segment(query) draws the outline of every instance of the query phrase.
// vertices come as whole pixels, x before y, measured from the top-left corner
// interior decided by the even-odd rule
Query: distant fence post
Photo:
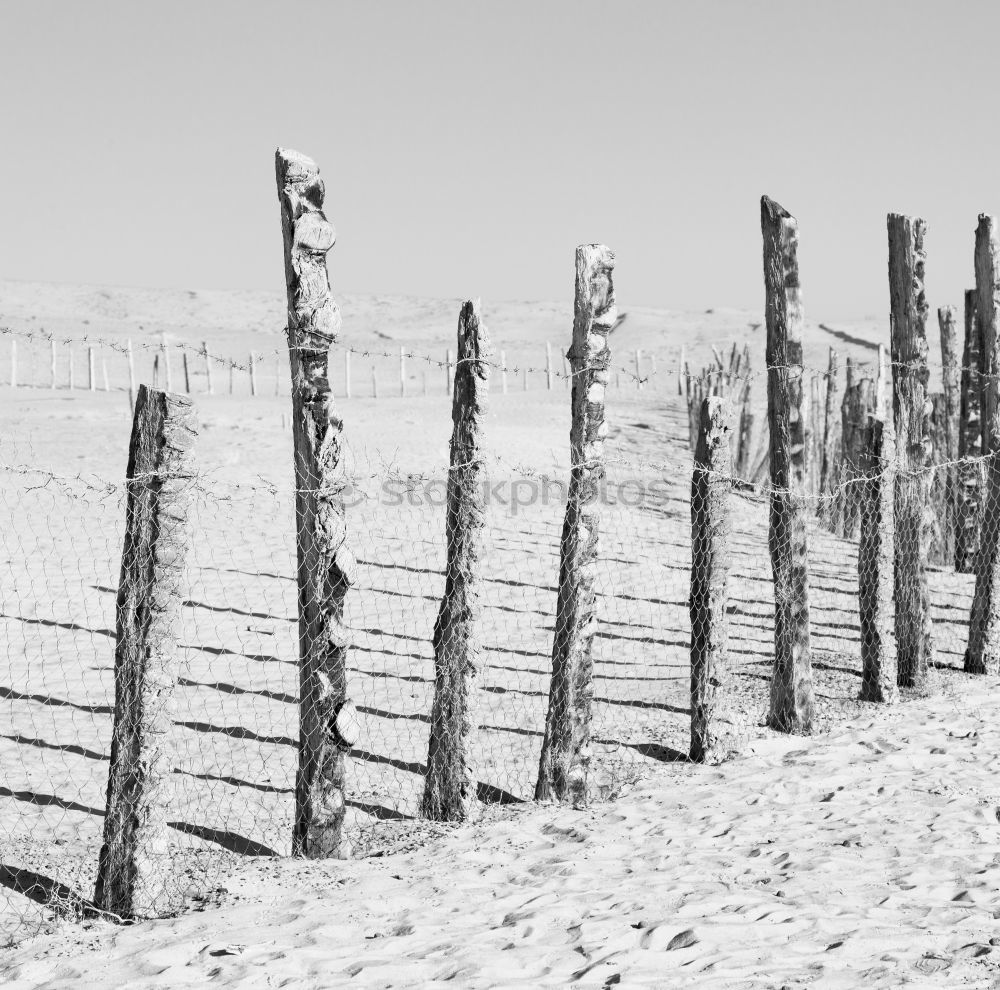
[[[864,442],[859,463],[860,477],[858,484],[859,528],[858,569],[860,645],[862,668],[861,700],[882,703],[892,703],[898,700],[896,657],[892,615],[895,558],[894,539],[895,454],[892,420],[888,410],[887,393],[891,377],[883,349],[879,348],[879,378],[875,390],[875,406],[864,433]]]
[[[977,303],[981,337],[983,452],[986,456],[986,483],[981,518],[980,541],[976,565],[976,581],[969,626],[969,638],[964,664],[966,672],[979,674],[1000,672],[1000,529],[1000,332],[1000,241],[995,217],[983,214],[979,218],[976,234],[975,260]]]
[[[551,343],[546,340],[546,389],[551,391],[553,379],[552,356]]]
[[[167,391],[172,391],[172,375],[167,340],[165,334],[161,334],[160,338],[162,359],[164,369],[166,388]]]
[[[190,395],[191,391],[190,384],[190,374],[189,369],[188,354],[185,348],[182,352],[182,367],[184,382],[184,393]]]
[[[406,372],[405,359],[406,355],[405,351],[405,347],[401,346],[400,349],[399,365],[400,383],[400,396],[405,398],[406,390]],[[461,355],[459,355],[459,360],[461,360]]]
[[[772,564],[775,604],[775,651],[767,725],[781,732],[811,732],[814,706],[810,651],[808,545],[803,493],[807,480],[804,426],[806,397],[803,383],[802,331],[803,317],[797,256],[798,223],[787,211],[766,196],[761,199],[761,213],[766,301],[768,409],[770,436],[770,506],[769,547]]]
[[[253,351],[249,351],[248,362],[250,393],[251,396],[256,396],[257,392],[256,361],[257,354]]]
[[[918,687],[925,684],[934,649],[927,568],[931,534],[928,518],[931,475],[926,439],[928,435],[928,345],[926,331],[928,308],[924,292],[925,248],[925,220],[891,213],[887,217],[893,375],[893,414],[896,436],[897,474],[895,485],[895,629],[899,686]]]
[[[560,549],[560,566],[548,708],[535,794],[536,800],[570,800],[579,805],[588,801],[593,679],[592,643],[596,628],[596,595],[594,585],[601,511],[599,484],[604,475],[605,401],[610,355],[608,336],[617,319],[612,274],[616,260],[610,248],[594,243],[577,247],[573,339],[568,355],[572,371],[571,472]]]
[[[457,359],[452,402],[453,428],[450,449],[450,467],[447,487],[445,588],[434,628],[435,684],[422,812],[429,819],[444,821],[466,821],[474,815],[477,799],[477,777],[474,759],[475,738],[478,731],[478,682],[483,660],[479,574],[483,552],[486,470],[481,458],[490,373],[488,336],[480,317],[479,302],[465,302],[458,323]]]
[[[346,756],[357,739],[357,714],[347,695],[347,655],[351,636],[344,624],[344,601],[355,578],[356,562],[347,544],[340,434],[343,428],[328,381],[328,352],[340,329],[340,313],[330,291],[325,255],[335,242],[334,228],[323,213],[324,187],[316,162],[297,152],[278,148],[275,158],[277,186],[281,211],[288,309],[288,334],[292,383],[300,669],[299,698],[300,727],[293,853],[311,858],[349,858],[351,849],[344,835]]]
[[[944,440],[943,459],[948,465],[945,469],[944,483],[946,506],[946,518],[942,521],[948,534],[947,545],[951,555],[945,564],[953,567],[956,553],[955,543],[958,524],[957,488],[958,484],[958,466],[954,462],[958,459],[960,420],[960,368],[958,352],[957,310],[955,306],[948,305],[938,308],[938,318],[941,342],[942,362],[942,377],[944,400]]]
[[[179,892],[163,882],[169,863],[166,811],[171,789],[170,759],[164,744],[173,728],[169,699],[177,681],[179,665],[177,628],[183,600],[183,573],[189,538],[187,521],[193,472],[192,451],[197,429],[191,400],[142,386],[138,390],[132,428],[126,486],[126,526],[116,610],[115,703],[102,849],[99,858],[95,902],[99,909],[127,918],[147,918],[176,908]]]
[[[212,358],[207,341],[203,341],[202,345],[202,349],[205,366],[206,382],[207,394],[212,395],[214,391],[212,373]]]
[[[980,369],[982,359],[981,334],[977,311],[975,290],[966,290],[964,300],[964,345],[960,385],[960,398],[958,444],[958,455],[961,461],[956,476],[956,524],[955,569],[960,573],[972,573],[979,542],[979,520],[983,482],[982,464],[975,460],[982,452]]]
[[[733,412],[728,399],[707,396],[701,404],[699,434],[695,454],[691,493],[692,556],[689,606],[691,629],[690,662],[691,726],[690,759],[697,762],[716,763],[739,751],[738,719],[733,707],[732,680],[727,656],[728,624],[726,613],[731,552],[729,539],[731,530],[730,505],[732,458],[730,437]]]
[[[96,391],[95,357],[93,348],[89,346],[87,350],[88,362],[88,391]]]

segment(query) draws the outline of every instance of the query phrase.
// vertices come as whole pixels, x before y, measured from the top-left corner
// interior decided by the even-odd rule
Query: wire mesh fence
[[[3,674],[0,690],[9,728],[0,735],[0,832],[4,840],[0,938],[22,938],[59,917],[91,912],[104,831],[116,701],[115,654],[123,614],[119,597],[128,490],[126,482],[42,470],[28,447],[15,441],[0,468]],[[150,858],[161,913],[206,901],[241,857],[292,853],[300,740],[300,687],[295,490],[258,480],[237,483],[203,471],[188,480],[187,548],[177,629],[175,685],[162,695],[165,843]],[[659,763],[686,760],[692,750],[692,647],[702,632],[692,602],[693,535],[716,521],[692,491],[691,409],[672,397],[656,406],[665,439],[661,457],[648,458],[649,444],[619,444],[607,458],[596,496],[600,503],[598,546],[592,577],[597,619],[591,650],[593,676],[580,686],[592,700],[586,758],[592,799],[612,799]],[[434,629],[446,585],[448,473],[403,472],[385,452],[347,447],[341,492],[357,574],[344,602],[343,623],[350,632],[345,678],[358,723],[345,759],[343,834],[357,857],[385,852],[421,826],[436,678]],[[848,387],[834,462],[794,498],[809,578],[797,620],[808,638],[790,651],[809,658],[796,676],[814,732],[864,709],[871,697],[866,589],[884,580],[901,548],[924,562],[918,575],[905,570],[880,608],[887,663],[897,663],[895,601],[913,585],[924,595],[934,642],[927,673],[932,685],[940,667],[963,668],[976,578],[960,534],[983,526],[987,457],[936,455],[917,479],[926,493],[922,526],[893,532],[894,545],[872,551],[878,483],[897,488],[893,460],[871,449],[872,388]],[[470,759],[481,805],[530,801],[535,795],[550,692],[568,477],[488,455],[481,484],[484,516],[478,558],[481,656]],[[787,550],[773,535],[776,490],[760,479],[747,445],[768,454],[761,416],[756,435],[736,438],[741,416],[732,413],[726,447],[711,474],[722,496],[726,539],[716,660],[712,718],[725,717],[734,754],[773,726],[775,647],[795,632],[776,628],[774,558]],[[744,367],[705,391],[735,395],[746,409],[752,384],[763,376]]]

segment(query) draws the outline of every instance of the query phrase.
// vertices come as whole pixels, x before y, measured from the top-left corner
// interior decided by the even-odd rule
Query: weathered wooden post
[[[103,838],[94,899],[99,909],[124,918],[147,918],[177,908],[182,890],[163,882],[169,871],[167,809],[171,791],[171,768],[168,741],[173,728],[171,698],[180,668],[177,631],[182,606],[185,557],[190,540],[187,521],[194,471],[192,453],[196,430],[193,406],[187,398],[143,387],[139,387],[134,414],[126,482],[126,526],[116,610],[115,703]]]
[[[958,456],[961,460],[956,475],[956,516],[955,569],[960,573],[972,573],[979,544],[979,520],[982,501],[983,473],[982,464],[978,460],[982,453],[982,434],[980,372],[982,357],[981,329],[978,317],[975,290],[966,290],[964,301],[964,346],[960,385],[961,389],[958,440]]]
[[[207,393],[210,395],[214,394],[213,380],[212,375],[212,358],[207,341],[203,341],[202,346],[202,350],[205,366]]]
[[[371,367],[371,375],[372,395],[373,399],[378,399],[377,373],[375,364],[373,363]]]
[[[190,395],[191,391],[190,384],[190,376],[187,349],[182,349],[182,367],[184,382],[184,390],[186,394]]]
[[[604,410],[610,355],[607,338],[617,318],[612,276],[615,260],[612,251],[604,245],[593,244],[577,247],[573,340],[568,355],[572,372],[571,471],[560,551],[560,568],[548,709],[535,796],[539,800],[568,800],[583,805],[588,799],[593,680],[592,642],[596,629],[594,574],[597,559],[601,508],[599,487],[604,474],[604,443],[607,432]]]
[[[128,401],[129,409],[135,409],[135,359],[132,353],[132,341],[131,337],[125,341],[125,355],[128,359]]]
[[[777,731],[810,733],[814,709],[810,651],[808,549],[806,516],[803,495],[807,477],[804,428],[806,396],[803,387],[802,335],[803,315],[797,257],[798,222],[781,206],[764,195],[761,200],[767,338],[768,400],[771,493],[770,498],[769,547],[772,564],[775,602],[775,652],[768,725]]]
[[[167,391],[172,391],[172,376],[168,345],[165,333],[160,335],[162,362],[164,369],[166,388]]]
[[[931,480],[928,444],[928,346],[926,330],[928,307],[924,292],[926,222],[922,219],[889,213],[887,220],[891,314],[891,348],[893,368],[893,413],[896,435],[897,473],[895,485],[895,628],[899,686],[920,687],[925,683],[934,652],[927,565],[932,531],[927,518]]]
[[[342,426],[328,381],[328,352],[340,329],[340,312],[331,294],[325,255],[335,242],[334,229],[323,213],[324,185],[315,162],[298,152],[278,148],[275,158],[277,185],[281,211],[288,307],[288,336],[292,386],[300,668],[300,732],[293,853],[311,858],[349,857],[351,848],[344,833],[346,757],[357,738],[356,712],[348,698],[346,662],[351,635],[344,624],[344,600],[355,578],[356,562],[347,544],[341,441]]]
[[[739,751],[741,724],[734,704],[735,696],[727,653],[728,625],[726,613],[731,552],[729,541],[731,529],[730,506],[732,456],[730,438],[733,411],[728,399],[708,396],[702,403],[691,490],[692,557],[689,606],[691,629],[690,663],[691,719],[690,759],[697,762],[718,763]]]
[[[840,444],[840,424],[838,414],[838,354],[832,346],[829,350],[828,370],[826,377],[826,386],[820,478],[820,491],[823,496],[832,496],[837,486],[837,454]],[[827,519],[831,518],[832,510],[831,498],[826,498],[825,515]]]
[[[976,233],[975,259],[977,307],[981,336],[982,423],[983,451],[986,456],[986,482],[981,521],[979,550],[976,562],[976,583],[970,618],[968,643],[964,663],[966,673],[1000,673],[1000,531],[1000,326],[1000,241],[995,217],[981,214]]]
[[[895,455],[892,420],[889,414],[888,398],[891,376],[884,349],[879,347],[879,377],[875,387],[874,411],[866,427],[859,466],[861,479],[858,484],[859,530],[858,562],[860,647],[862,666],[861,700],[882,703],[892,703],[898,700],[896,657],[892,615],[895,558],[894,536]]]
[[[482,621],[479,574],[484,548],[486,468],[482,460],[483,435],[488,398],[490,348],[485,326],[481,322],[479,302],[465,302],[459,318],[457,356],[452,405],[453,425],[447,493],[446,532],[447,547],[445,589],[434,627],[435,685],[422,813],[429,819],[444,821],[466,821],[474,815],[477,797],[477,776],[474,761],[474,748],[478,725],[478,681],[483,662]]]
[[[248,365],[250,390],[250,396],[256,396],[257,392],[256,360],[257,356],[254,351],[249,351]]]
[[[951,555],[945,563],[952,565],[955,557],[955,542],[958,525],[957,506],[957,485],[958,471],[955,462],[958,458],[960,419],[960,369],[958,351],[957,308],[951,305],[938,308],[938,318],[941,340],[942,362],[942,380],[944,400],[944,448],[939,453],[938,460],[947,463],[943,479],[937,479],[943,482],[946,507],[945,517],[940,521],[946,536],[944,542]]]

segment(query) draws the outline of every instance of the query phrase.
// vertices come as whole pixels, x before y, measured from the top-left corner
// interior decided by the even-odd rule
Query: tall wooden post
[[[982,334],[977,312],[976,290],[966,290],[964,301],[964,348],[960,384],[961,388],[958,439],[958,456],[961,460],[956,475],[956,515],[955,570],[961,573],[972,573],[979,545],[981,509],[984,471],[978,459],[982,453],[981,390]]]
[[[829,350],[828,370],[826,377],[826,386],[820,480],[821,495],[830,496],[836,488],[838,480],[837,464],[840,441],[840,425],[838,413],[838,354],[832,346]],[[830,518],[832,505],[826,503],[826,517]]]
[[[478,679],[483,664],[482,613],[479,572],[484,552],[486,466],[482,462],[482,437],[487,409],[490,370],[488,337],[481,319],[478,301],[463,304],[458,325],[457,359],[452,404],[453,425],[447,491],[445,588],[434,628],[435,684],[425,785],[422,803],[423,815],[437,821],[466,821],[474,815],[477,797],[477,776],[474,761],[474,749],[478,727]]]
[[[691,492],[692,557],[689,607],[691,628],[690,664],[691,720],[690,758],[695,762],[717,763],[738,752],[740,729],[745,734],[747,726],[740,724],[727,652],[728,628],[726,613],[731,552],[729,541],[731,529],[730,502],[732,459],[730,436],[733,411],[727,398],[709,397],[702,402]]]
[[[600,524],[600,482],[604,476],[605,402],[610,354],[607,338],[617,318],[612,276],[615,260],[612,251],[604,245],[594,244],[577,247],[573,340],[568,355],[573,375],[570,446],[572,466],[560,550],[560,568],[548,709],[535,796],[539,800],[553,799],[583,804],[588,800],[593,680],[592,642],[596,629],[596,597],[594,583]]]
[[[142,387],[138,388],[127,467],[125,536],[116,608],[115,703],[104,829],[94,900],[99,909],[127,918],[149,918],[178,908],[183,891],[164,882],[170,867],[167,815],[172,780],[169,739],[173,730],[170,700],[180,668],[177,634],[182,605],[185,558],[190,541],[187,522],[193,475],[192,450],[196,434],[193,405],[184,397]]]
[[[979,554],[976,563],[976,583],[970,618],[969,636],[964,665],[967,673],[1000,673],[1000,331],[1000,241],[995,217],[983,214],[979,218],[976,234],[975,261],[977,302],[981,339],[983,450],[986,455],[986,483],[981,522]]]
[[[768,725],[777,731],[810,733],[814,711],[810,648],[808,554],[806,516],[803,496],[807,478],[804,428],[806,395],[803,386],[802,334],[803,316],[797,255],[798,221],[766,195],[761,201],[767,338],[768,398],[771,494],[770,498],[769,543],[775,596],[775,651]]]
[[[891,375],[884,348],[879,347],[879,375],[874,392],[874,410],[864,431],[864,440],[859,465],[861,481],[858,485],[859,527],[858,568],[860,645],[862,668],[861,700],[882,703],[892,703],[898,700],[896,657],[892,615],[895,558],[894,535],[895,452],[892,420],[888,409],[888,391]]]
[[[928,307],[924,292],[926,222],[922,219],[890,213],[887,218],[893,376],[893,411],[896,434],[897,472],[895,487],[895,629],[897,649],[898,678],[900,686],[919,687],[925,684],[934,649],[927,567],[932,531],[927,519],[931,481],[928,435],[928,346],[926,330]]]
[[[300,668],[300,732],[293,853],[311,858],[349,857],[351,848],[344,833],[346,757],[357,737],[356,714],[348,698],[346,662],[351,635],[343,622],[345,595],[355,579],[356,562],[347,544],[341,441],[342,421],[338,415],[328,380],[328,352],[340,329],[340,312],[331,294],[325,255],[335,242],[334,228],[323,213],[324,185],[315,162],[298,152],[278,148],[275,159],[277,183],[281,211],[288,307],[288,335],[292,385]]]

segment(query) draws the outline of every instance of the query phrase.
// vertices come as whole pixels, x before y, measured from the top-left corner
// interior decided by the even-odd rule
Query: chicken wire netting
[[[90,912],[103,833],[115,698],[116,604],[126,517],[126,483],[47,472],[22,463],[0,464],[0,500],[4,509],[2,595],[4,732],[0,733],[1,936],[9,940],[33,933],[58,918]],[[264,483],[234,484],[205,475],[190,481],[187,549],[177,636],[176,676],[162,741],[168,773],[162,797],[168,842],[154,860],[154,877],[172,911],[207,901],[242,857],[287,855],[292,851],[299,730],[299,688],[294,491]],[[677,403],[662,408],[667,440],[663,461],[610,455],[600,493],[599,541],[593,580],[597,620],[593,642],[592,721],[586,746],[592,798],[612,799],[658,764],[685,760],[690,748],[692,528],[710,521],[691,514],[692,475],[685,414]],[[346,692],[357,708],[358,733],[347,759],[345,834],[358,857],[393,849],[419,826],[435,686],[434,625],[445,584],[447,478],[385,471],[358,476],[347,487],[347,538],[357,561],[357,577],[345,600],[345,623],[351,631]],[[566,480],[530,473],[495,458],[490,461],[479,567],[481,666],[476,679],[477,727],[471,746],[478,798],[486,806],[532,800],[548,709]],[[844,524],[888,466],[839,474],[834,490],[799,497],[800,518],[808,540],[810,648],[814,730],[863,710],[862,630],[859,620],[859,525]],[[728,523],[722,659],[726,672],[715,700],[739,752],[768,730],[775,651],[775,588],[768,542],[772,495],[767,486],[723,472]],[[938,555],[925,568],[937,666],[963,666],[975,577]],[[930,467],[925,480],[931,498],[942,478],[984,477],[982,457]],[[930,508],[920,538],[935,547],[955,526]],[[984,488],[968,487],[975,494],[977,519],[983,521]]]

